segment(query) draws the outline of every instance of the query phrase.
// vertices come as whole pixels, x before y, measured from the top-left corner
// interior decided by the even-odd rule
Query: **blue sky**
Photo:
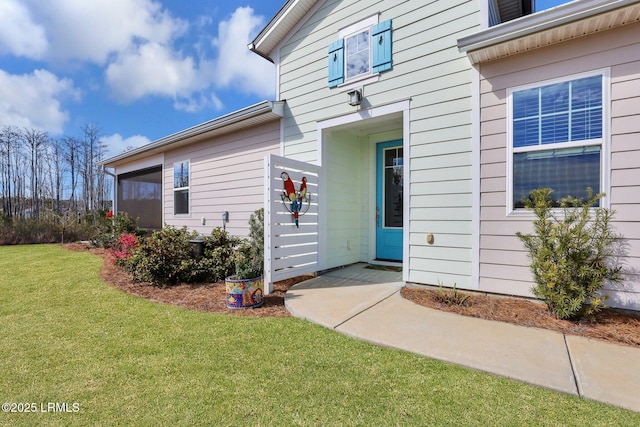
[[[271,63],[249,51],[246,46],[283,5],[284,0],[0,0],[0,125],[45,130],[53,137],[80,136],[82,126],[93,123],[100,128],[110,156],[118,154],[128,147],[140,145],[274,96],[274,68]],[[537,0],[539,10],[554,6],[567,0]]]
[[[128,146],[137,146],[274,96],[274,68],[271,63],[250,52],[246,46],[283,5],[286,0],[0,0],[0,124],[44,130],[52,137],[81,136],[81,126],[92,123],[101,128],[104,142],[109,146],[108,156],[119,154]]]
[[[564,3],[568,3],[570,1],[564,0],[535,0],[535,4],[536,11],[539,11],[548,9]]]

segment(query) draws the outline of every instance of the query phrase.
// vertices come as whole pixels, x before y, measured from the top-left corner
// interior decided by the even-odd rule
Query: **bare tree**
[[[83,189],[83,198],[86,210],[95,212],[96,206],[96,196],[98,193],[98,178],[99,174],[97,170],[97,162],[99,162],[101,129],[94,124],[87,124],[82,127],[83,135],[82,147],[83,149],[83,163],[82,167]]]
[[[49,138],[47,142],[46,153],[45,159],[47,164],[46,168],[48,172],[48,177],[49,185],[47,194],[51,201],[51,206],[54,212],[59,213],[61,212],[61,202],[63,195],[63,182],[64,176],[67,170],[64,160],[64,145],[62,139]]]
[[[76,193],[79,179],[80,153],[81,142],[77,138],[71,137],[65,137],[62,139],[63,149],[63,158],[69,168],[70,192],[69,196],[70,206],[74,211],[77,211],[78,206]]]
[[[25,147],[29,150],[30,169],[31,197],[31,216],[38,219],[40,215],[41,199],[41,192],[42,170],[41,166],[42,162],[42,157],[48,137],[46,133],[38,130],[25,128],[22,133],[22,139],[25,143]]]
[[[10,126],[4,126],[0,132],[0,156],[2,160],[0,163],[0,167],[2,171],[2,175],[1,179],[2,183],[3,211],[6,216],[12,217],[14,213],[14,192],[12,186],[14,179],[14,174],[15,166],[13,160],[19,147],[20,132],[15,128]]]

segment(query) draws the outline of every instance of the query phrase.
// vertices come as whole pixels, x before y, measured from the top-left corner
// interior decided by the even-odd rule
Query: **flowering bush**
[[[114,244],[109,250],[109,254],[112,262],[117,265],[124,266],[129,258],[131,258],[134,250],[140,245],[136,234],[124,232],[119,237]]]
[[[111,248],[115,244],[117,239],[124,233],[133,234],[139,239],[146,234],[146,230],[137,227],[137,219],[129,217],[127,213],[123,212],[119,212],[116,216],[113,211],[109,211],[104,217],[97,218],[94,236],[90,239],[91,243],[98,247]]]

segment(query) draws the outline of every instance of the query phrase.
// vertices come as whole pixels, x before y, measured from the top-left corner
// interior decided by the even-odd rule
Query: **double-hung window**
[[[185,214],[189,214],[189,197],[190,175],[190,165],[189,161],[183,161],[174,163],[174,215]]]
[[[328,51],[328,79],[329,87],[335,87],[347,83],[361,80],[392,69],[392,21],[390,20],[378,23],[378,16],[376,15],[344,29],[340,31],[338,40],[330,44]]]
[[[606,70],[595,73],[585,74],[562,80],[508,90],[510,137],[508,154],[510,187],[508,193],[510,210],[524,207],[523,198],[528,197],[531,191],[537,188],[547,187],[553,190],[552,197],[556,206],[559,199],[569,196],[585,199],[589,187],[595,194],[603,190],[605,172],[603,151],[605,147],[606,125],[606,91],[608,76]]]

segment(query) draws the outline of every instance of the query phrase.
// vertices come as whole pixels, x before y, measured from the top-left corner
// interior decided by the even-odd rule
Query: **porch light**
[[[357,89],[352,91],[348,92],[349,100],[349,105],[353,106],[357,106],[361,104],[362,98],[362,91]]]

